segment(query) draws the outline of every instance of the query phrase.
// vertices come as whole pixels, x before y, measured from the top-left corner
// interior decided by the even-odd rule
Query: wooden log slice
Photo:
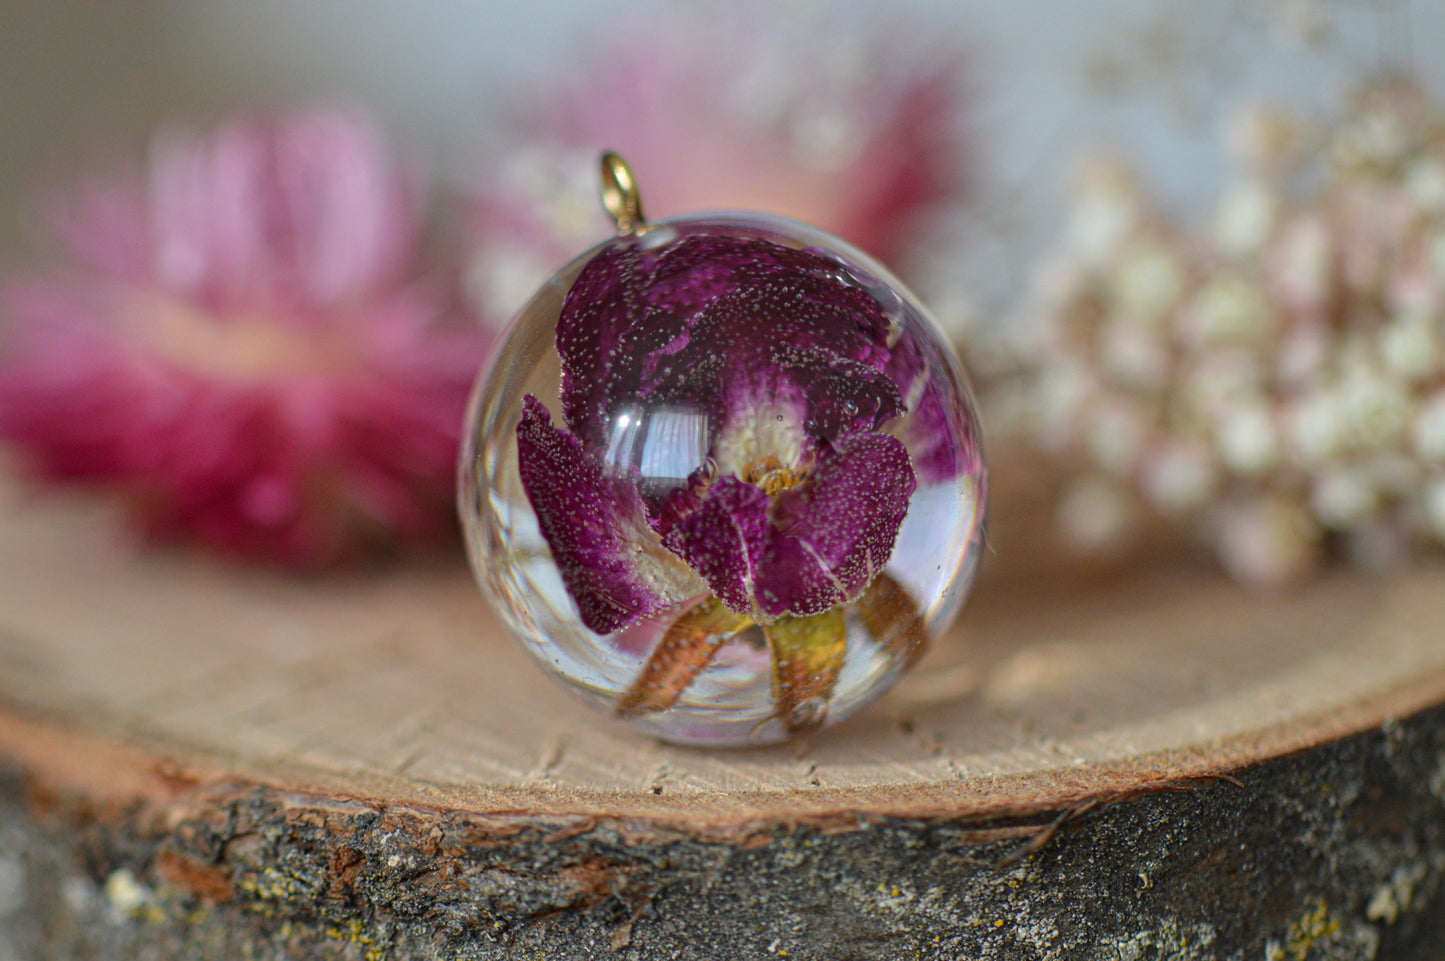
[[[785,747],[711,752],[664,746],[575,704],[501,634],[460,561],[306,579],[126,546],[106,509],[79,499],[38,498],[5,486],[0,506],[0,958],[745,958],[1438,959],[1445,927],[1445,569],[1422,566],[1386,579],[1337,572],[1290,597],[1254,597],[1205,570],[1159,565],[1094,584],[1050,574],[984,580],[955,629],[897,689],[861,716]]]

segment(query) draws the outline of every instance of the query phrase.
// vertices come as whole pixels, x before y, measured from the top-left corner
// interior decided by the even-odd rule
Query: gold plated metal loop
[[[601,198],[603,206],[616,225],[619,235],[643,234],[649,228],[643,213],[640,194],[632,170],[620,155],[612,151],[606,151],[601,156]]]

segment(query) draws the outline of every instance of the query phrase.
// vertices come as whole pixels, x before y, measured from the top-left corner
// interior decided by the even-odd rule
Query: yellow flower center
[[[741,477],[745,482],[756,485],[771,497],[775,497],[784,491],[798,486],[807,477],[807,470],[801,467],[794,468],[783,465],[776,457],[768,456],[758,460],[752,461],[746,465]]]

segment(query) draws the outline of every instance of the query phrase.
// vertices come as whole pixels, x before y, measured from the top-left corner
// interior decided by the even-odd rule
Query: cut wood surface
[[[1426,566],[1386,578],[1336,572],[1304,591],[1281,597],[1253,596],[1204,569],[1155,569],[1084,590],[1046,578],[981,584],[958,623],[895,690],[864,714],[790,745],[765,749],[708,751],[665,746],[575,703],[503,635],[461,562],[387,568],[364,574],[300,578],[126,545],[107,509],[79,498],[34,495],[9,486],[0,509],[0,699],[13,717],[0,740],[26,717],[151,754],[191,777],[244,777],[262,784],[397,798],[464,809],[637,815],[724,828],[743,819],[820,817],[843,809],[901,815],[1027,811],[1167,779],[1229,770],[1368,727],[1445,699],[1445,570]],[[11,733],[3,750],[33,765],[60,764],[29,735]]]
[[[862,715],[785,746],[715,751],[667,747],[572,701],[500,631],[459,559],[307,579],[127,544],[110,509],[92,500],[0,485],[0,958],[85,961],[267,959],[772,959],[1245,959],[1438,961],[1445,912],[1445,569],[1424,565],[1383,578],[1336,571],[1296,594],[1259,597],[1177,559],[1099,574],[1041,560],[1026,526],[995,528],[998,553],[959,622],[896,689]]]

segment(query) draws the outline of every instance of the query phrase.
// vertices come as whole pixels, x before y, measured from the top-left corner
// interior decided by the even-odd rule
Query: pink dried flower
[[[832,231],[894,265],[927,236],[923,229],[962,197],[967,163],[960,132],[964,89],[961,57],[916,40],[927,31],[879,28],[877,24],[791,12],[755,2],[732,7],[708,6],[653,9],[650,22],[629,22],[593,41],[589,52],[531,107],[516,139],[529,147],[504,159],[474,203],[474,295],[494,314],[508,315],[547,270],[612,232],[595,199],[597,155],[604,148],[620,151],[638,175],[648,215],[654,219],[697,210],[750,209],[790,216]]]
[[[423,276],[419,188],[367,122],[350,114],[317,111],[233,120],[206,134],[173,130],[158,136],[146,171],[83,182],[52,209],[51,227],[72,262],[5,288],[0,363],[0,436],[15,444],[41,479],[99,481],[126,493],[146,533],[160,540],[198,540],[229,554],[303,567],[317,566],[377,545],[396,546],[449,533],[455,452],[467,393],[485,346],[480,332],[457,313],[455,293]]]

